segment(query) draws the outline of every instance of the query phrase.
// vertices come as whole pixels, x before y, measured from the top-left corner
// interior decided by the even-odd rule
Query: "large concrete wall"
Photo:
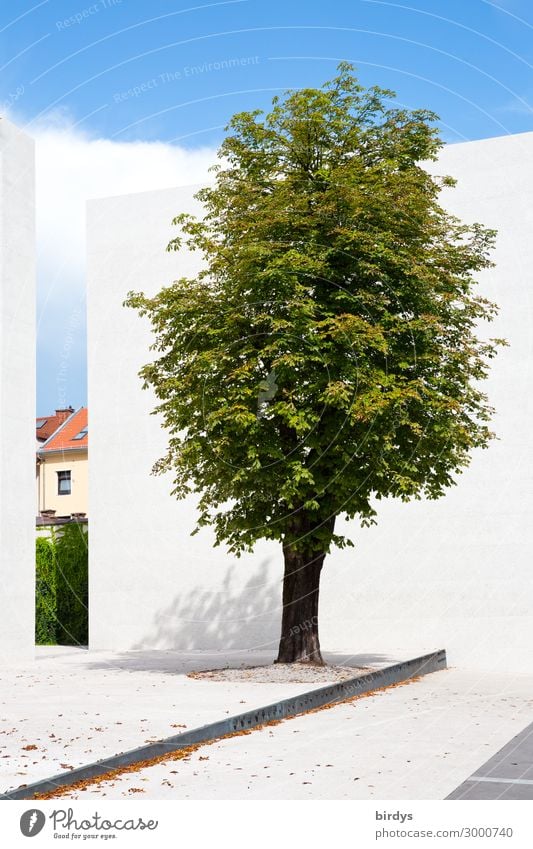
[[[164,451],[167,438],[150,412],[154,405],[153,395],[142,390],[137,370],[149,359],[150,336],[145,322],[121,304],[130,289],[154,293],[180,275],[192,272],[196,263],[190,255],[165,253],[166,245],[175,232],[169,223],[177,212],[199,210],[192,199],[193,189],[173,189],[90,202],[88,208],[88,318],[90,447],[89,454],[90,578],[90,647],[121,649],[152,647],[207,648],[269,645],[276,637],[269,611],[279,606],[276,570],[268,571],[278,555],[270,546],[259,546],[256,555],[236,561],[219,548],[214,550],[209,532],[190,538],[196,513],[192,501],[177,503],[169,497],[170,481],[149,475],[153,463]]]
[[[446,647],[452,664],[478,669],[502,667],[519,670],[533,667],[533,523],[533,447],[531,373],[532,368],[530,281],[533,265],[533,133],[446,147],[435,170],[457,176],[460,185],[444,197],[449,208],[468,221],[477,220],[500,231],[494,268],[481,275],[481,291],[501,305],[500,317],[490,328],[491,335],[506,336],[511,346],[500,353],[485,388],[498,412],[493,424],[500,438],[488,450],[478,452],[457,486],[438,502],[379,503],[379,526],[362,530],[352,525],[356,548],[332,554],[324,568],[321,607],[321,641],[324,648],[349,654],[364,653],[387,655]],[[179,211],[194,210],[193,189],[170,190],[94,201],[89,204],[89,402],[91,421],[89,507],[91,519],[90,610],[90,645],[99,648],[274,648],[279,633],[281,557],[276,545],[259,544],[254,555],[237,560],[213,546],[208,531],[190,539],[195,513],[193,501],[176,503],[169,497],[170,481],[148,475],[152,464],[166,443],[156,417],[149,415],[155,399],[142,389],[136,371],[150,359],[148,326],[132,311],[121,306],[128,289],[152,292],[196,267],[193,257],[167,253],[164,249],[173,232],[169,220]]]
[[[33,141],[7,120],[0,117],[0,610],[0,661],[8,663],[33,657],[34,643],[35,505],[35,260],[34,191],[34,154]]]

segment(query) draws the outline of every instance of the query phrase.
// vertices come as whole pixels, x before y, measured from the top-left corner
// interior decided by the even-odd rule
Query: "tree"
[[[179,250],[184,243],[202,254],[202,269],[193,279],[181,278],[152,298],[130,292],[126,303],[150,319],[158,358],[141,369],[144,386],[153,388],[169,436],[168,451],[154,466],[155,473],[173,472],[177,499],[193,492],[199,496],[197,529],[212,525],[217,539],[237,555],[261,538],[281,541],[284,556],[283,609],[278,662],[322,662],[318,631],[319,580],[324,560],[331,547],[353,544],[336,526],[339,517],[374,524],[378,498],[439,498],[469,462],[472,449],[489,445],[491,408],[479,385],[501,340],[476,338],[476,325],[495,316],[496,306],[474,292],[475,273],[491,264],[489,257],[495,234],[477,224],[466,226],[439,206],[439,191],[454,180],[430,176],[421,163],[435,159],[441,146],[434,113],[391,106],[394,92],[359,85],[349,64],[341,63],[336,77],[321,88],[287,92],[265,116],[260,110],[235,114],[220,149],[215,182],[197,193],[205,211],[202,221],[181,213],[173,222],[181,228],[168,250]]]

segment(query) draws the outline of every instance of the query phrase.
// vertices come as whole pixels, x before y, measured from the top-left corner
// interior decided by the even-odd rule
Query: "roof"
[[[88,446],[88,412],[87,408],[83,407],[72,413],[48,439],[45,443],[40,446],[38,453],[41,454],[52,452],[72,450],[87,450]]]
[[[48,439],[74,411],[73,408],[62,410],[57,410],[53,415],[41,417],[37,417],[36,422],[36,439],[41,443]]]

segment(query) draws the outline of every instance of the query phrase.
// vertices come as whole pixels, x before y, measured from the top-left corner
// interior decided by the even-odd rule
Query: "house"
[[[85,406],[75,411],[71,408],[56,410],[53,416],[36,418],[37,453],[36,478],[37,490],[37,515],[46,518],[65,519],[86,517],[88,511],[87,502],[88,460],[88,411]]]
[[[37,449],[53,435],[60,425],[74,413],[74,408],[70,406],[67,408],[57,409],[54,414],[47,417],[40,417],[36,419],[36,429]]]

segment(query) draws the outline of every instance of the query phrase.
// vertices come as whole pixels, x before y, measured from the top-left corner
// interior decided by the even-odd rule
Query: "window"
[[[48,420],[46,419],[39,419],[37,420],[36,429],[41,429],[46,424]]]
[[[75,436],[71,439],[76,440],[80,440],[87,436],[88,432],[88,428],[87,427],[82,430]]]
[[[58,495],[64,495],[71,494],[71,470],[67,471],[61,471],[57,472],[58,478]]]

